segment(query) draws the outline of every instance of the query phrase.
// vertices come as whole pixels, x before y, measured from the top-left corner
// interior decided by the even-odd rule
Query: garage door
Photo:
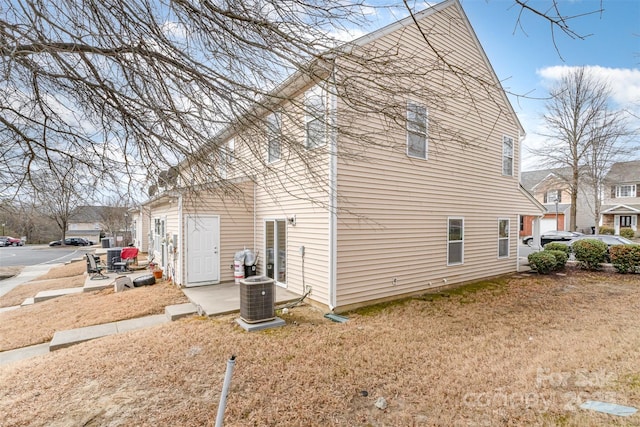
[[[553,218],[545,218],[541,219],[540,224],[541,234],[543,234],[549,231],[553,231],[556,230],[556,222],[555,217]]]

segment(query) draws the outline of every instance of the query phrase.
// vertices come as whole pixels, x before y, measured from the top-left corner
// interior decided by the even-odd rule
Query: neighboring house
[[[137,214],[142,227],[148,220],[149,250],[177,285],[190,287],[230,282],[234,279],[233,261],[235,252],[247,248],[258,251],[258,273],[272,277],[277,284],[301,295],[310,290],[308,301],[339,311],[445,286],[518,271],[518,228],[522,216],[542,217],[545,208],[519,185],[520,145],[524,132],[458,1],[447,0],[415,15],[422,28],[429,28],[430,44],[442,47],[455,45],[446,60],[479,71],[497,88],[494,99],[470,107],[469,98],[449,96],[445,106],[421,95],[420,90],[405,90],[401,105],[406,111],[406,124],[385,123],[374,111],[367,113],[332,93],[330,74],[319,84],[294,78],[278,90],[288,92],[279,108],[288,114],[264,114],[264,132],[249,134],[230,128],[220,133],[209,156],[219,178],[217,192],[197,186],[199,176],[182,178],[190,173],[191,158],[178,165],[181,174],[174,188],[152,194]],[[416,70],[438,61],[425,44],[411,17],[356,40],[356,47],[393,44],[393,54],[409,58]],[[357,116],[352,129],[371,137],[375,143],[363,146],[353,132],[335,132],[332,123],[344,124]],[[440,75],[424,80],[434,92],[452,93]],[[447,122],[453,137],[443,138],[434,124]],[[329,72],[352,73],[337,57]],[[253,162],[251,175],[240,171],[240,162]],[[296,146],[280,144],[285,135],[300,142]],[[145,233],[141,228],[136,239],[144,241]],[[463,136],[469,144],[463,146],[458,138]],[[301,105],[308,107],[307,114],[299,110]]]
[[[521,172],[520,182],[546,209],[546,213],[540,221],[540,233],[555,230],[569,230],[570,226],[571,196],[570,182],[571,168],[565,167]],[[592,191],[589,185],[580,178],[576,209],[576,230],[587,234],[591,232],[591,227],[595,225],[595,220],[591,206]],[[532,224],[536,217],[523,217],[520,226],[520,236],[532,235]]]
[[[128,243],[130,226],[129,214],[126,207],[98,206],[78,206],[69,219],[66,233],[66,237],[81,237],[89,240],[97,244],[101,242],[101,237],[106,235],[113,238],[113,245],[123,245]]]
[[[102,222],[102,206],[78,206],[69,219],[66,234],[65,232],[66,237],[79,237],[84,238],[95,243],[99,242],[103,227]]]
[[[605,179],[605,197],[602,204],[600,225],[614,228],[616,234],[620,234],[620,229],[625,227],[633,229],[637,234],[640,214],[640,161],[616,162],[608,172]]]

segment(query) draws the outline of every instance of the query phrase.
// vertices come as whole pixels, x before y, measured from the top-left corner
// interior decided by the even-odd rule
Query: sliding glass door
[[[266,275],[274,280],[279,284],[286,285],[286,220],[265,220],[265,240],[266,246],[265,250],[266,258]]]

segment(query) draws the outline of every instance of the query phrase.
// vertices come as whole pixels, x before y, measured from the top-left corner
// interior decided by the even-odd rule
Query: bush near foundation
[[[547,274],[554,270],[556,263],[556,258],[551,251],[544,251],[539,252],[535,252],[528,255],[529,266],[540,274]]]
[[[614,228],[605,226],[603,226],[599,228],[599,234],[612,235],[616,234]]]
[[[555,251],[562,251],[566,254],[568,255],[571,251],[571,249],[568,245],[556,242],[550,242],[544,246],[544,250]]]
[[[640,273],[640,245],[616,245],[610,247],[610,254],[611,262],[616,270],[620,273]]]
[[[576,259],[580,264],[581,267],[590,270],[597,270],[601,268],[600,264],[607,261],[607,245],[602,241],[595,239],[584,239],[573,242],[572,250]]]
[[[624,237],[628,239],[633,239],[635,236],[635,232],[630,228],[621,228],[620,231],[620,236]]]
[[[555,263],[553,267],[553,271],[561,270],[564,269],[568,259],[568,255],[565,251],[561,250],[548,250],[545,246],[545,250],[542,252],[547,252],[551,253],[554,257],[555,259]]]

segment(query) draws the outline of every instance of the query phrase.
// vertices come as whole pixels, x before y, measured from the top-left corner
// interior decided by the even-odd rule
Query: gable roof
[[[635,161],[619,162],[613,164],[606,176],[606,180],[612,183],[636,182],[640,182],[640,159]]]
[[[570,167],[563,167],[561,168],[547,169],[531,171],[525,171],[521,172],[520,181],[523,187],[530,191],[542,182],[549,178],[554,177],[560,180],[568,181],[571,171]]]

